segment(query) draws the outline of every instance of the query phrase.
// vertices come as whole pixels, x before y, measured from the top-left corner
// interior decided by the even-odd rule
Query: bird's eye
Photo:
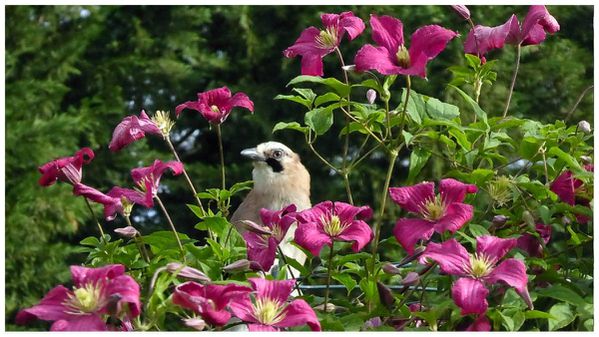
[[[283,152],[280,150],[277,150],[273,151],[273,158],[278,159],[282,157],[283,156]]]

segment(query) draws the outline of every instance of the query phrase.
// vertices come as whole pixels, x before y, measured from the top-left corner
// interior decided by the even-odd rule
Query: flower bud
[[[380,282],[377,281],[377,288],[379,295],[380,302],[388,308],[393,307],[391,306],[395,303],[395,299],[391,290],[385,285]]]
[[[367,99],[369,103],[370,104],[374,104],[375,100],[376,100],[377,94],[375,90],[371,89],[369,89],[366,94]]]
[[[252,221],[248,220],[241,220],[240,222],[239,220],[240,227],[245,230],[258,234],[263,235],[272,235],[272,233],[267,226],[262,226]]]
[[[593,163],[593,159],[589,156],[581,156],[580,158],[583,162],[585,164],[591,164]]]
[[[534,228],[535,224],[535,221],[533,215],[528,211],[523,211],[522,216],[522,218],[527,225],[532,228]]]
[[[382,270],[387,274],[395,275],[399,275],[401,272],[401,270],[390,263],[386,263],[382,266]]]
[[[382,322],[381,318],[377,316],[378,317],[374,317],[366,321],[363,326],[363,330],[366,330],[379,327],[382,326]]]
[[[332,303],[328,302],[326,306],[326,311],[325,308],[324,303],[319,305],[313,308],[320,311],[333,312],[336,310],[336,306]]]
[[[166,267],[167,271],[178,276],[196,280],[200,282],[211,282],[210,278],[202,272],[194,268],[186,266],[176,262],[171,262],[173,263],[168,263]]]
[[[409,255],[402,259],[399,263],[400,265],[404,265],[416,259],[417,258],[424,252],[425,248],[424,246],[420,246],[414,249],[414,253],[411,255]]]
[[[419,281],[420,276],[419,275],[417,272],[409,272],[403,279],[401,282],[402,284],[407,286],[417,284]]]
[[[504,215],[495,215],[492,220],[492,223],[496,226],[501,226],[505,224],[509,218]]]
[[[590,123],[584,120],[583,120],[578,123],[578,129],[582,132],[586,134],[589,134],[591,131],[591,127]]]
[[[138,235],[140,235],[139,231],[133,227],[131,226],[125,226],[127,227],[119,228],[115,229],[114,232],[119,234],[124,237],[129,238],[133,238]]]
[[[468,8],[464,5],[451,5],[452,8],[462,17],[466,20],[470,19],[470,12]]]
[[[568,216],[563,216],[561,220],[562,220],[562,224],[565,226],[569,225],[573,222],[572,221]]]
[[[202,319],[199,317],[194,317],[190,318],[182,319],[185,325],[194,329],[200,331],[204,330],[206,327],[206,322]]]
[[[245,259],[241,259],[223,267],[223,271],[230,273],[233,273],[246,271],[250,270],[251,264],[250,260]]]

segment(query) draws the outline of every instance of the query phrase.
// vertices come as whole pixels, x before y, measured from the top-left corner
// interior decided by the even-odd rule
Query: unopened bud
[[[134,238],[135,236],[140,235],[139,231],[133,227],[131,226],[125,226],[127,227],[119,228],[115,229],[114,232],[124,237],[130,238]]]
[[[374,317],[366,321],[363,326],[363,330],[366,330],[379,327],[382,326],[382,322],[381,318],[377,316],[378,317]]]
[[[382,267],[382,269],[386,274],[397,275],[401,273],[401,270],[390,263],[385,263]]]
[[[583,162],[585,164],[591,164],[593,163],[593,159],[589,156],[581,156],[580,158]]]
[[[223,267],[223,271],[230,273],[233,273],[246,271],[250,270],[251,264],[250,260],[245,259],[241,259]]]
[[[415,248],[413,254],[405,257],[398,263],[401,265],[407,264],[407,263],[412,261],[419,257],[424,251],[426,247],[420,246],[416,248]]]
[[[466,20],[470,19],[470,12],[468,8],[464,5],[451,5],[452,8],[461,16]]]
[[[419,281],[420,276],[419,275],[417,272],[409,272],[403,279],[401,282],[402,284],[407,286],[417,284]]]
[[[578,123],[578,129],[582,132],[586,134],[589,134],[591,131],[591,127],[590,123],[584,120],[583,120]]]
[[[567,216],[563,216],[561,220],[562,220],[562,224],[566,226],[571,224],[572,222],[572,220]]]
[[[391,290],[385,285],[380,282],[377,281],[377,288],[379,295],[380,302],[388,308],[389,308],[395,303],[395,299]]]
[[[199,270],[188,266],[186,266],[176,262],[172,262],[167,264],[166,268],[168,272],[175,274],[178,276],[196,280],[200,282],[209,282],[211,281],[209,277]]]
[[[492,220],[492,223],[496,226],[501,226],[505,224],[509,218],[504,215],[495,215]]]
[[[269,227],[262,226],[252,221],[248,220],[243,220],[239,221],[240,226],[241,225],[242,229],[258,234],[263,235],[272,235],[272,232],[267,228]]]
[[[324,303],[319,305],[313,308],[320,311],[333,312],[336,310],[336,306],[332,303],[331,304],[330,302],[326,304],[326,309],[325,311],[325,307]]]
[[[535,221],[533,215],[528,211],[523,211],[522,216],[522,218],[527,225],[532,228],[534,228],[535,224]]]
[[[200,331],[204,330],[206,327],[206,322],[202,319],[198,317],[194,317],[190,318],[182,319],[185,325],[194,329]]]
[[[377,95],[376,91],[372,89],[369,89],[366,94],[367,99],[370,104],[373,104],[375,102]]]

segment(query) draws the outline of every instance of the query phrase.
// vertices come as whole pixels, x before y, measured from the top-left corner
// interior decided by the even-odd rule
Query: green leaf
[[[302,126],[297,122],[288,122],[290,123],[282,122],[278,122],[273,128],[272,133],[274,133],[278,131],[286,129],[295,130],[305,134],[308,132],[309,128],[304,126]]]
[[[413,182],[414,180],[425,165],[432,154],[426,150],[422,148],[414,148],[410,156],[410,161],[408,179],[409,182]]]
[[[554,318],[548,318],[548,327],[550,331],[558,330],[565,327],[571,323],[577,317],[574,313],[573,314],[569,305],[565,303],[559,303],[552,306],[549,312]]]
[[[547,155],[547,156],[552,157],[556,157],[560,159],[566,163],[571,170],[576,172],[579,173],[584,173],[585,171],[573,156],[565,152],[558,147],[557,146],[553,146],[548,150]]]
[[[310,111],[306,113],[305,118],[305,124],[309,126],[317,135],[321,135],[325,133],[329,130],[333,123],[333,113],[332,108],[328,107],[324,108],[317,108]]]
[[[200,207],[195,205],[190,204],[186,204],[187,207],[199,218],[200,218],[204,215]]]
[[[474,237],[478,237],[484,235],[489,235],[489,234],[488,230],[484,227],[480,225],[476,224],[469,224],[467,225],[470,232]]]
[[[474,69],[476,69],[480,66],[481,62],[480,58],[478,58],[478,56],[470,54],[465,54],[465,57],[469,66]]]
[[[452,128],[449,130],[449,134],[453,136],[456,140],[456,141],[464,150],[469,151],[472,147],[472,146],[466,134],[462,131],[456,128]]]
[[[310,272],[309,271],[304,265],[300,263],[296,260],[288,256],[285,256],[285,260],[289,266],[290,265],[293,268],[300,272],[301,275],[305,275],[309,275]],[[293,276],[299,277],[300,275],[295,275]]]
[[[488,123],[487,114],[485,111],[480,108],[479,104],[463,91],[455,86],[451,85],[448,85],[457,91],[467,103],[469,103],[472,108],[477,116],[477,117],[481,119],[489,131],[490,127]]]
[[[435,98],[426,96],[422,96],[424,101],[427,114],[433,119],[439,119],[450,120],[454,118],[459,116],[459,109],[457,106],[443,102]]]
[[[524,312],[526,320],[527,319],[556,319],[552,315],[546,312],[541,311],[537,310],[528,310]]]
[[[333,101],[339,101],[341,97],[336,94],[331,92],[329,92],[323,95],[319,96],[318,96],[314,102],[315,107],[317,107],[325,103]]]
[[[339,282],[344,285],[347,290],[347,294],[349,295],[351,291],[352,290],[357,286],[357,282],[351,277],[351,275],[344,273],[339,273],[337,274],[331,276],[331,277]]]
[[[197,224],[194,228],[201,230],[210,230],[218,236],[222,238],[226,235],[227,230],[231,225],[226,218],[219,216],[207,216],[202,218],[203,221]]]
[[[299,96],[293,95],[278,95],[273,98],[276,100],[286,100],[298,103],[304,106],[308,109],[312,109],[312,101]]]
[[[302,97],[311,102],[313,102],[317,95],[310,89],[304,88],[293,88],[292,91],[294,91],[301,95]]]
[[[100,241],[95,237],[91,236],[89,237],[87,237],[80,241],[79,244],[86,246],[98,247],[100,245]]]
[[[347,96],[350,91],[350,86],[347,85],[334,78],[324,78],[317,76],[300,75],[291,80],[287,85],[287,86],[299,83],[308,82],[323,84],[328,86],[341,96]]]
[[[542,288],[537,291],[538,295],[545,297],[549,297],[565,302],[578,306],[587,304],[587,302],[577,293],[571,289],[559,284],[556,284],[552,286],[547,288]]]
[[[377,303],[379,302],[378,293],[378,291],[375,283],[368,279],[364,278],[359,283],[360,288],[364,293],[365,296],[367,300]]]

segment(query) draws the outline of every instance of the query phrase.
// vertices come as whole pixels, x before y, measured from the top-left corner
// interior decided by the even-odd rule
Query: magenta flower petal
[[[270,236],[270,237],[247,231],[242,234],[243,237],[246,242],[248,260],[255,262],[258,264],[261,270],[268,272],[274,263],[277,251],[278,243],[274,237]]]
[[[109,196],[113,198],[120,199],[124,196],[129,202],[141,205],[147,208],[153,207],[152,183],[148,180],[143,182],[145,187],[145,192],[120,187],[116,186],[111,189],[107,194]]]
[[[284,317],[277,325],[279,327],[287,327],[298,326],[306,324],[310,327],[312,331],[321,331],[321,326],[319,321],[314,311],[306,301],[301,299],[298,299],[293,301],[287,305],[283,313]]]
[[[428,240],[434,232],[434,224],[425,220],[404,218],[398,220],[393,230],[393,233],[397,240],[410,255],[414,253],[414,246],[421,240]]]
[[[464,44],[464,51],[467,53],[477,55],[481,57],[493,49],[503,48],[504,45],[512,28],[518,29],[518,21],[516,16],[512,15],[505,23],[499,26],[493,27],[484,26],[480,25],[476,25],[469,33]]]
[[[416,185],[405,187],[395,187],[389,188],[389,192],[391,199],[401,207],[401,208],[413,213],[419,213],[422,211],[422,207],[424,203],[435,198],[434,189],[434,183],[430,182],[425,182]]]
[[[447,230],[453,233],[461,228],[465,224],[472,219],[473,215],[473,206],[468,204],[456,203],[452,203],[447,206],[445,214],[439,219],[437,221],[434,226],[436,232],[441,233]]]
[[[88,199],[94,202],[104,204],[104,216],[107,220],[111,221],[115,218],[117,213],[122,213],[123,207],[120,199],[109,196],[93,188],[83,184],[79,183],[74,185],[73,193],[79,196],[83,196]]]
[[[334,27],[338,32],[338,41],[342,41],[341,40],[345,32],[348,34],[348,39],[353,40],[363,32],[365,28],[365,25],[361,18],[355,16],[352,11],[348,11],[338,14],[325,14],[321,15],[321,19],[323,24],[326,28]]]
[[[16,323],[20,325],[26,324],[35,319],[39,319],[49,321],[54,321],[67,319],[71,316],[64,312],[64,303],[68,298],[70,291],[60,284],[48,292],[40,302],[40,303],[30,308],[24,309],[18,312],[15,319]]]
[[[396,54],[400,46],[404,45],[403,30],[403,25],[400,19],[389,16],[383,16],[379,17],[373,14],[370,17],[370,23],[372,30],[372,39],[380,46],[384,47],[389,54]]]
[[[263,207],[260,211],[260,216],[263,224],[269,228],[278,235],[275,239],[280,243],[286,234],[291,225],[296,222],[296,206],[292,204],[280,210],[276,211],[269,210]]]
[[[294,238],[295,242],[309,251],[310,251],[313,256],[319,256],[321,250],[324,245],[332,245],[333,241],[331,237],[322,231],[322,227],[316,222],[310,222],[304,223],[300,222],[295,232],[295,236]]]
[[[272,326],[260,324],[248,324],[248,331],[253,332],[276,332],[281,330]]]
[[[95,283],[103,280],[107,278],[112,280],[118,276],[124,275],[125,271],[124,265],[116,264],[97,268],[93,268],[78,266],[71,266],[70,269],[73,282],[76,287],[80,287],[90,282]]]
[[[236,93],[233,97],[230,90],[226,86],[219,88],[210,90],[203,92],[197,94],[198,98],[197,102],[189,101],[181,104],[176,107],[176,113],[178,117],[183,109],[190,109],[198,111],[203,117],[213,124],[220,124],[226,120],[231,111],[235,107],[243,107],[253,112],[254,108],[254,104],[245,93]]]
[[[176,106],[175,111],[177,117],[179,116],[181,112],[185,109],[200,111],[201,107],[201,103],[198,101],[187,101]]]
[[[489,275],[485,277],[485,281],[486,281],[492,284],[501,281],[514,288],[519,292],[524,292],[527,288],[528,277],[526,273],[526,268],[524,264],[521,260],[511,258],[505,260],[495,267]]]
[[[459,279],[452,285],[452,297],[456,305],[461,308],[461,315],[473,314],[477,314],[481,315],[485,313],[488,307],[488,303],[486,299],[489,292],[481,281],[471,278],[464,277]]]
[[[562,201],[571,205],[575,205],[575,189],[583,183],[580,180],[573,178],[571,171],[566,171],[561,174],[552,182],[550,186],[550,190],[557,194]]]
[[[267,297],[273,300],[277,300],[283,304],[289,297],[293,289],[296,280],[277,280],[271,281],[261,278],[252,278],[247,279],[255,290],[258,297]]]
[[[356,207],[350,204],[345,203],[341,202],[335,202],[334,205],[335,211],[334,209],[335,214],[339,216],[339,218],[344,219],[350,219],[357,218],[360,220],[369,220],[372,216],[373,213],[371,208],[367,206]]]
[[[476,247],[477,254],[485,256],[492,259],[496,262],[505,256],[509,251],[515,247],[517,243],[517,239],[513,238],[507,239],[497,237],[489,235],[486,235],[477,237],[477,249]]]
[[[470,19],[470,12],[466,5],[451,5],[452,8],[462,17],[466,20]]]
[[[357,220],[358,221],[353,221],[351,226],[350,226],[337,236],[340,240],[347,241],[354,241],[352,245],[352,249],[354,252],[358,252],[361,250],[373,239],[374,235],[369,225],[363,221]]]
[[[358,71],[365,71],[373,69],[384,75],[391,75],[400,73],[404,70],[395,64],[394,60],[391,56],[386,48],[382,47],[376,47],[368,44],[363,46],[357,53],[355,57],[354,62]]]
[[[94,157],[94,152],[90,148],[84,147],[75,153],[74,156],[60,158],[49,162],[39,167],[39,172],[43,175],[39,180],[39,184],[44,187],[52,185],[58,180],[72,184],[80,183],[82,175],[81,171],[83,164],[89,164]]]
[[[114,129],[111,141],[109,145],[109,149],[114,152],[118,151],[131,143],[144,137],[146,133],[161,135],[161,131],[157,126],[147,115],[143,109],[139,117],[134,115],[125,117]]]
[[[116,312],[129,312],[132,317],[138,316],[141,312],[140,291],[140,287],[134,279],[127,275],[121,275],[113,278],[111,283],[106,288],[106,292],[112,295],[117,295],[119,299],[117,303]]]
[[[466,331],[491,331],[491,325],[486,315],[479,315],[473,323],[466,328]]]
[[[529,7],[529,11],[522,24],[519,40],[522,41],[522,45],[530,45],[539,44],[544,40],[546,36],[545,32],[548,32],[552,34],[560,30],[560,26],[553,16],[550,15],[545,6],[541,5],[534,5]]]
[[[89,315],[82,315],[76,320],[59,320],[53,323],[49,331],[107,331],[108,328],[105,322],[97,315],[87,314]]]
[[[474,185],[470,184],[466,184],[451,178],[446,179],[442,179],[439,184],[439,192],[441,196],[443,201],[447,204],[454,203],[454,202],[459,203],[463,202],[467,194],[477,193],[478,188]]]
[[[470,266],[470,257],[467,251],[459,242],[452,238],[440,244],[432,242],[427,245],[426,249],[419,259],[420,263],[425,263],[429,258],[438,263],[443,272],[452,275],[464,275],[465,266],[466,267]]]
[[[333,51],[333,49],[326,48],[328,49],[319,48],[316,44],[316,39],[320,36],[320,31],[315,27],[309,27],[302,32],[300,36],[293,45],[286,49],[283,53],[285,57],[290,58],[301,56],[301,71],[302,75],[318,76],[322,76],[324,75],[322,58]]]
[[[457,33],[437,25],[429,25],[418,28],[412,35],[409,51],[411,66],[413,74],[423,77],[426,77],[426,64],[444,50],[448,42],[455,37]]]
[[[148,167],[144,167],[136,168],[131,170],[131,175],[136,184],[145,184],[146,181],[151,181],[152,190],[152,196],[155,196],[157,194],[161,177],[167,169],[171,170],[173,175],[180,175],[183,171],[183,165],[180,161],[175,161],[163,162],[157,159],[156,159],[152,165]]]

